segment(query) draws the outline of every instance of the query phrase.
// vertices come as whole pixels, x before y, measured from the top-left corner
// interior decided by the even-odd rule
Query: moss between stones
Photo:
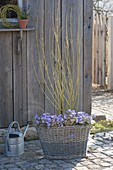
[[[92,134],[100,132],[112,131],[113,129],[113,120],[101,120],[99,121],[94,123],[92,126],[90,133]]]

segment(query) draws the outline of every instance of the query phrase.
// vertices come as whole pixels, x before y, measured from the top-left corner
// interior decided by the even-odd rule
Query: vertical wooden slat
[[[33,64],[36,62],[37,64],[36,60],[35,56],[36,58],[37,56],[34,50],[34,47],[33,47],[36,43],[35,39],[34,38],[35,35],[34,35],[32,31],[31,30],[28,34],[27,32],[27,80],[28,96],[28,119],[29,121],[32,120],[33,117],[36,112],[38,104],[38,87],[37,82],[35,76],[34,69],[33,67],[37,66]],[[30,43],[30,42],[32,38],[32,43]],[[36,104],[37,102],[37,106]]]
[[[100,15],[99,22],[99,80],[98,84],[102,86],[106,85],[105,84],[105,65],[106,51],[106,43],[105,34],[106,36],[105,23],[104,25],[102,15]]]
[[[62,12],[61,8],[62,8],[61,0],[54,0],[54,30],[53,28],[54,34],[54,51],[55,57],[54,64],[55,62],[54,67],[54,72],[57,72],[55,71],[56,63],[58,57],[59,55],[62,59],[62,52],[61,41],[62,37],[61,39],[62,33],[62,28],[61,30],[62,22],[61,24],[62,18]],[[55,109],[54,107],[54,111],[57,115],[58,111],[56,108]],[[58,75],[59,74],[61,77],[61,69],[60,67]],[[58,37],[58,43],[57,40],[57,36],[56,38],[55,33]],[[56,92],[56,88],[54,83],[54,88]],[[59,100],[60,102],[60,99],[56,99]],[[61,108],[61,105],[60,106]]]
[[[31,32],[33,31],[29,32],[29,35],[27,35],[27,44],[28,50],[27,67],[28,83],[28,120],[31,121],[36,113],[41,114],[43,112],[44,108],[44,94],[42,92],[42,88],[44,88],[43,83],[40,78],[40,84],[38,81],[37,75],[38,77],[40,72],[40,67],[38,62],[37,49],[35,45],[36,45],[36,39],[34,37],[36,36],[35,32]],[[30,43],[30,41],[32,38],[32,43]],[[35,47],[35,51],[34,49]]]
[[[103,46],[103,54],[102,61],[103,63],[102,64],[104,65],[103,70],[102,83],[103,81],[104,85],[107,85],[106,79],[107,75],[107,63],[108,59],[107,46],[107,20],[106,16],[103,16],[103,25],[104,23],[103,28],[103,32],[104,30],[103,35],[103,44],[102,42]]]
[[[9,124],[13,119],[13,103],[12,92],[13,87],[12,82],[12,33],[10,32],[0,32],[0,65],[0,127],[7,127]]]
[[[62,3],[62,56],[65,62],[66,54],[66,47],[65,49],[66,43],[66,38],[68,35],[69,49],[69,56],[71,64],[74,69],[74,75],[73,86],[75,93],[75,95],[76,105],[74,109],[79,110],[83,110],[83,40],[82,42],[83,38],[83,1],[67,0],[68,1],[63,0]],[[73,57],[74,55],[74,59],[73,61]],[[67,70],[67,74],[68,76],[68,72]],[[77,83],[78,80],[78,85]]]
[[[22,100],[23,98],[22,103],[22,112],[23,110],[22,117],[22,125],[23,125],[27,124],[28,120],[28,102],[27,98],[28,100],[27,91],[27,50],[28,52],[27,47],[27,32],[25,32],[27,31],[23,32],[22,43],[22,82],[23,80],[22,89]]]
[[[106,84],[106,62],[107,58],[106,49],[106,27],[105,23],[103,23],[102,30],[103,31],[102,34],[102,85],[105,86]]]
[[[103,20],[102,16],[100,16],[100,22],[99,37],[99,59],[100,57],[99,65],[100,63],[99,72],[99,84],[102,86],[106,85],[105,84],[105,75],[106,77],[105,72],[105,68],[106,54],[106,37],[105,39],[106,33],[106,28],[104,23]]]
[[[45,84],[45,94],[46,92],[45,101],[45,111],[47,112],[54,113],[54,105],[50,102],[51,100],[54,104],[54,94],[49,81],[48,76],[49,74],[50,80],[51,81],[53,88],[54,86],[53,72],[54,66],[54,55],[53,57],[54,53],[54,19],[55,21],[54,14],[55,14],[54,9],[55,5],[54,7],[54,0],[45,0],[45,56],[48,69],[49,70],[45,70],[45,80],[47,83],[47,87]],[[50,94],[49,90],[51,91],[52,95]],[[49,101],[48,99],[49,97]]]
[[[97,19],[96,32],[96,73],[95,71],[96,75],[95,80],[96,80],[96,84],[98,84],[99,80],[99,18],[97,14],[96,19]]]
[[[113,17],[111,17],[113,16],[109,17],[108,28],[108,89],[111,90],[113,89],[113,28],[112,30],[113,26]]]
[[[41,77],[40,65],[39,64],[39,58],[42,57],[42,46],[44,34],[44,0],[34,0],[33,2],[32,0],[31,12],[31,16],[34,16],[34,18],[32,18],[31,24],[32,24],[37,27],[36,31],[32,31],[28,32],[27,37],[27,69],[28,85],[27,83],[28,91],[28,120],[32,120],[32,119],[36,113],[41,114],[44,110],[44,94],[42,90],[43,89],[44,91],[44,84]],[[37,75],[39,77],[40,83],[38,81]],[[38,37],[36,39],[36,33]],[[42,69],[43,70],[44,70],[43,66]]]
[[[96,83],[97,81],[97,71],[96,67],[97,63],[97,52],[96,48],[97,44],[97,38],[96,40],[97,34],[97,18],[95,15],[95,17],[94,21],[95,19],[94,24],[94,31],[93,44],[94,51],[93,54],[94,54],[93,57],[94,62],[92,62],[92,65],[94,63],[94,81],[91,82]]]
[[[22,78],[23,72],[23,66],[24,68],[22,61],[22,53],[21,46],[22,48],[21,44],[22,45],[21,43],[20,32],[13,32],[13,82],[14,86],[13,84],[14,92],[14,120],[19,122],[20,124],[21,125],[22,125],[23,119],[23,76]],[[17,55],[17,46],[20,46],[20,51]],[[26,51],[26,47],[24,50]],[[22,38],[24,38],[23,36]],[[23,45],[24,47],[24,44]]]
[[[94,72],[95,68],[94,70],[94,63],[95,65],[94,60],[95,62],[94,58],[95,54],[94,55],[95,51],[95,42],[94,38],[95,34],[95,27],[94,18],[93,21],[93,26],[92,39],[93,40],[92,47],[92,83],[94,83]]]
[[[93,22],[93,43],[92,43],[92,49],[93,51],[92,51],[92,83],[95,83],[95,64],[96,64],[96,22],[95,21]],[[94,19],[95,20],[95,19]]]
[[[84,111],[90,113],[91,113],[91,95],[92,91],[91,88],[92,80],[91,76],[92,70],[92,48],[90,47],[92,47],[91,43],[92,45],[92,24],[93,18],[91,17],[93,17],[92,13],[93,1],[89,0],[84,0]]]
[[[99,71],[98,80],[98,84],[101,84],[102,70],[102,46],[101,45],[102,41],[101,43],[102,39],[101,31],[102,27],[101,20],[101,14],[99,17],[99,30],[98,28],[99,34],[99,61],[98,59],[99,63],[98,73]]]
[[[80,42],[80,47],[79,51],[80,55],[80,88],[79,90],[80,96],[79,100],[80,106],[79,110],[84,110],[84,49],[83,51],[84,47],[83,41],[84,37],[84,28],[83,30],[84,26],[84,16],[83,18],[84,14],[83,12],[84,10],[84,3],[80,1],[79,2],[78,7],[79,5],[78,13],[78,22],[80,22],[80,26],[77,28],[81,30],[78,30]],[[80,10],[81,13],[79,13]],[[78,46],[77,49],[79,48]],[[80,20],[79,18],[80,16]]]

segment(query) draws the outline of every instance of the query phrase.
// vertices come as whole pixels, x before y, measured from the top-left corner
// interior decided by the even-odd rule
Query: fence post
[[[108,20],[108,88],[109,90],[113,89],[113,28],[112,30],[113,26],[113,16],[110,16]]]

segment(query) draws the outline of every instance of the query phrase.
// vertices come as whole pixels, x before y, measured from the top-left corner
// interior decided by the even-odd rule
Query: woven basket
[[[90,128],[90,125],[83,126],[75,125],[77,126],[73,126],[57,127],[45,128],[41,127],[38,129],[39,137],[42,147],[45,157],[51,159],[70,159],[74,158],[85,157],[86,156],[86,152],[88,137],[89,132]]]

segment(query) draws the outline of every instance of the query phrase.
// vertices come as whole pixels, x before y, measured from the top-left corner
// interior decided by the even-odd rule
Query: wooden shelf
[[[35,27],[28,27],[24,29],[18,28],[0,28],[0,32],[5,32],[14,31],[12,32],[16,31],[14,32],[19,31],[30,31],[35,30]]]

